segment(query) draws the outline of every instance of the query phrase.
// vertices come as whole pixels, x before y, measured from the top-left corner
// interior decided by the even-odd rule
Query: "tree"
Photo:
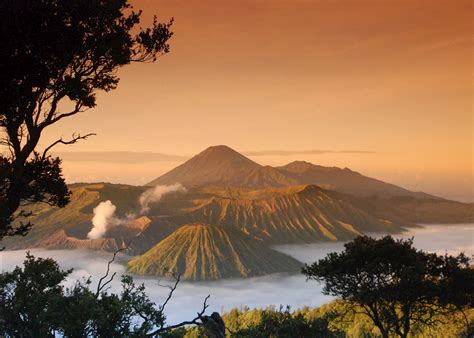
[[[431,326],[436,324],[448,315],[472,306],[474,301],[474,270],[469,267],[469,260],[462,254],[455,256],[443,256],[418,250],[413,247],[413,240],[396,240],[389,236],[378,239],[362,236],[346,244],[343,253],[331,253],[325,258],[303,268],[303,272],[308,278],[324,283],[324,294],[340,297],[349,305],[344,310],[357,314],[362,314],[370,318],[380,331],[384,338],[394,334],[406,338],[414,326]]]
[[[61,173],[61,159],[51,157],[48,152],[58,144],[72,144],[91,135],[74,134],[70,140],[59,139],[40,151],[36,148],[45,129],[65,118],[71,117],[95,106],[96,91],[109,91],[115,89],[119,81],[117,69],[133,62],[153,62],[161,55],[169,51],[168,39],[173,35],[169,30],[173,20],[160,24],[155,17],[152,26],[146,29],[138,28],[141,12],[135,12],[127,0],[16,0],[0,2],[0,144],[3,150],[0,156],[0,241],[4,236],[25,235],[33,224],[22,220],[31,214],[23,208],[28,203],[42,202],[61,207],[68,203],[70,194]],[[18,218],[23,221],[14,226],[13,221]]]
[[[76,282],[72,287],[66,288],[63,283],[72,270],[63,271],[53,259],[36,258],[28,253],[22,267],[16,267],[13,271],[0,273],[0,336],[15,337],[53,337],[59,335],[69,337],[138,337],[162,335],[173,329],[193,324],[206,326],[207,318],[204,314],[208,306],[206,297],[202,309],[193,320],[169,326],[165,325],[165,306],[171,298],[179,282],[179,277],[170,288],[170,292],[163,304],[157,306],[146,296],[144,284],[136,285],[130,276],[122,276],[122,289],[120,294],[109,293],[107,287],[115,275],[109,275],[109,269],[113,259],[109,263],[107,273],[100,280],[96,290],[91,289],[91,278]]]
[[[172,19],[167,23],[159,23],[155,16],[152,26],[146,29],[138,28],[141,12],[135,12],[127,0],[17,0],[0,2],[0,150],[0,240],[6,236],[26,235],[33,224],[23,221],[32,214],[24,206],[39,202],[61,207],[68,203],[70,193],[61,174],[61,159],[49,156],[49,151],[58,144],[73,144],[92,135],[73,134],[70,140],[58,139],[39,151],[38,144],[44,131],[56,123],[94,107],[97,90],[110,91],[117,87],[119,80],[116,74],[119,68],[133,62],[153,62],[161,55],[169,51],[170,28]],[[159,336],[171,329],[190,324],[204,324],[208,297],[204,301],[203,308],[194,319],[169,327],[165,326],[164,309],[180,281],[178,276],[164,303],[156,308],[147,296],[143,285],[136,286],[130,276],[122,276],[122,294],[108,294],[106,287],[116,274],[109,276],[111,260],[105,275],[100,279],[96,292],[91,291],[90,280],[76,282],[73,288],[66,289],[62,284],[71,271],[62,271],[53,259],[36,259],[29,254],[22,268],[0,274],[0,334],[8,336],[32,336],[51,337],[58,333],[67,336]]]
[[[331,332],[328,327],[329,321],[325,318],[320,317],[308,318],[306,310],[292,311],[289,306],[278,308],[271,306],[263,309],[251,309],[247,308],[239,309],[235,308],[223,315],[226,327],[232,337],[323,337],[328,338],[341,336],[340,332]],[[193,337],[201,337],[202,326],[190,329],[186,336]]]

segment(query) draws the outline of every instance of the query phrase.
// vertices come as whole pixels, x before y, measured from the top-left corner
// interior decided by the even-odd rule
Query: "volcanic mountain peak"
[[[238,152],[231,148],[225,145],[217,145],[215,146],[211,146],[194,156],[194,158],[215,160],[224,161],[243,161],[253,165],[257,164]]]
[[[340,171],[344,171],[351,172],[353,171],[347,168],[342,169],[338,167],[329,167],[318,165],[305,161],[301,161],[297,160],[289,163],[289,164],[280,167],[276,167],[280,170],[296,174],[300,174],[305,173],[311,171],[329,172]]]
[[[301,263],[294,259],[267,247],[262,243],[236,229],[205,224],[194,223],[182,226],[143,255],[133,259],[129,263],[129,271],[133,273],[166,276],[171,276],[179,273],[184,279],[197,280],[213,280],[222,278],[243,277],[248,277],[281,272],[298,272],[301,267]]]
[[[204,150],[196,155],[183,164],[208,164],[212,164],[227,163],[243,165],[245,167],[257,168],[261,166],[238,152],[227,146],[221,145],[208,147]]]
[[[261,168],[260,165],[237,152],[226,146],[221,145],[209,147],[181,165],[151,182],[147,185],[173,184],[177,182],[190,186],[215,185],[228,185],[229,182],[236,183],[240,182],[242,177],[250,172]]]
[[[378,196],[382,197],[401,196],[411,196],[417,198],[436,198],[423,193],[413,192],[391,184],[365,176],[348,168],[326,167],[303,161],[296,161],[280,167],[262,166],[224,145],[220,145],[208,148],[183,164],[152,181],[147,185],[174,184],[178,182],[189,187],[193,186],[262,188],[267,187],[280,187],[304,184],[315,184],[327,189],[363,197]]]
[[[281,167],[282,168],[287,169],[293,172],[302,172],[313,169],[315,165],[311,163],[306,161],[296,160],[286,165]]]

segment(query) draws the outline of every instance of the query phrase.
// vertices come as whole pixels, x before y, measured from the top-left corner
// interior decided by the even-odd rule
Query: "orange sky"
[[[162,20],[173,16],[175,21],[170,53],[154,64],[128,66],[120,71],[121,83],[116,91],[98,95],[98,108],[66,121],[49,131],[45,141],[73,132],[95,132],[99,135],[66,151],[149,151],[180,155],[191,155],[210,145],[226,144],[240,151],[329,149],[334,150],[367,150],[375,153],[281,156],[260,156],[252,158],[262,164],[282,164],[298,158],[325,165],[344,166],[410,188],[454,197],[467,198],[473,190],[473,136],[472,1],[450,1],[232,0],[223,1],[195,0],[135,0],[135,8],[143,8],[145,23],[156,13]],[[105,180],[135,183],[145,183],[178,163],[116,164],[65,162],[68,180]]]

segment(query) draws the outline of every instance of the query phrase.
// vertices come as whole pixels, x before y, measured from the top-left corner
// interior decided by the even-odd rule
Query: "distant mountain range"
[[[377,196],[381,197],[408,196],[419,198],[437,198],[434,196],[420,192],[415,192],[375,179],[362,175],[347,168],[325,167],[302,161],[296,161],[281,167],[262,166],[230,148],[223,145],[208,148],[174,169],[147,184],[148,186],[172,184],[179,182],[187,186],[247,187],[252,188],[283,187],[294,185],[316,185],[329,190],[333,190],[357,196]]]
[[[50,249],[83,249],[112,251],[125,246],[129,255],[138,256],[129,262],[128,268],[134,273],[168,276],[172,273],[181,273],[185,279],[198,280],[254,276],[277,272],[294,272],[301,263],[271,249],[272,245],[279,244],[347,240],[361,234],[374,232],[395,233],[420,223],[473,223],[474,205],[451,201],[405,189],[361,175],[348,169],[322,167],[305,162],[294,162],[282,167],[261,166],[226,146],[215,146],[207,149],[173,170],[151,182],[148,186],[134,186],[103,183],[71,185],[72,197],[70,204],[60,210],[39,204],[32,207],[34,227],[26,237],[7,239],[1,244],[9,249],[40,247]],[[102,239],[88,239],[87,235],[92,226],[93,209],[100,203],[109,200],[117,207],[116,215],[121,221],[109,227]],[[145,216],[141,213],[140,197],[146,191],[154,190],[154,185],[168,185],[182,183],[187,189],[163,195],[159,202],[151,203]]]

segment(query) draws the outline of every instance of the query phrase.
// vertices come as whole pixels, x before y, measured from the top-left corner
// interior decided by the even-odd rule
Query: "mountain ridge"
[[[240,178],[252,171],[258,169],[260,165],[237,152],[229,147],[222,145],[209,147],[182,164],[167,173],[148,183],[147,186],[152,186],[156,185],[180,183],[187,186],[213,184],[226,181],[229,177],[236,178]],[[179,177],[178,181],[175,177]]]
[[[413,192],[390,183],[387,183],[377,179],[365,176],[360,173],[347,168],[331,167],[327,167],[316,165],[306,161],[294,161],[284,166],[277,167],[277,169],[296,179],[299,184],[315,184],[329,190],[333,190],[354,195],[367,197],[372,195],[381,196],[410,196],[420,198],[440,198],[421,192]]]
[[[174,184],[178,182],[189,187],[198,186],[266,188],[271,187],[282,187],[294,185],[309,184],[318,185],[324,188],[363,197],[374,196],[386,197],[401,196],[410,196],[418,198],[439,198],[422,192],[414,192],[396,185],[363,175],[348,168],[328,167],[317,165],[304,161],[294,161],[286,165],[276,167],[260,165],[229,147],[224,145],[209,147],[182,164],[148,183],[147,186]]]
[[[230,233],[237,233],[266,247],[270,245],[308,243],[351,239],[355,236],[372,232],[395,233],[402,231],[406,226],[414,226],[418,223],[465,223],[471,221],[474,213],[474,205],[438,199],[419,199],[412,197],[359,197],[324,189],[315,185],[298,185],[285,187],[245,188],[194,187],[178,194],[164,195],[159,202],[151,205],[148,214],[130,219],[131,214],[137,215],[139,208],[138,198],[147,188],[105,183],[99,184],[79,184],[72,186],[71,202],[63,208],[54,208],[44,205],[32,205],[35,216],[31,220],[35,225],[27,237],[5,239],[1,244],[8,249],[46,248],[51,249],[81,249],[111,251],[127,246],[126,253],[130,255],[142,255],[160,243],[171,234],[187,224],[209,224]],[[116,216],[128,222],[110,226],[102,239],[89,240],[86,235],[92,228],[93,209],[101,202],[111,200],[117,208]],[[227,269],[235,269],[237,264],[234,260]],[[241,245],[242,255],[247,247]]]

